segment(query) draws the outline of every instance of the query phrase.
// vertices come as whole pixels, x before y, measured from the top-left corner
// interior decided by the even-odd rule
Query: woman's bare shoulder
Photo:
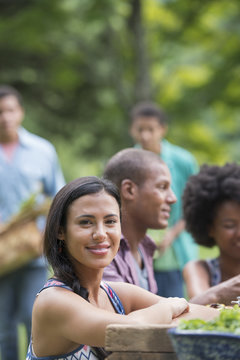
[[[205,260],[201,259],[199,260],[193,260],[188,262],[185,266],[183,270],[183,274],[184,274],[201,273],[201,274],[204,273],[204,274],[208,273],[208,270],[207,263]]]
[[[37,296],[34,304],[33,311],[33,316],[34,316],[40,319],[48,318],[48,320],[53,319],[59,316],[59,314],[64,312],[66,314],[67,311],[69,311],[69,307],[77,302],[86,301],[79,296],[65,288],[59,287],[49,287],[40,292]]]

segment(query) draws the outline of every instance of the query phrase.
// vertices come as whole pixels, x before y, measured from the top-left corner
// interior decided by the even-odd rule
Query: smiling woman
[[[110,324],[166,324],[176,320],[183,312],[187,316],[194,316],[194,308],[189,310],[189,305],[184,298],[162,298],[134,285],[122,283],[106,283],[102,281],[103,270],[110,263],[117,252],[119,247],[121,231],[120,224],[120,198],[117,189],[110,181],[100,179],[96,177],[85,177],[74,180],[61,189],[52,202],[47,221],[44,239],[44,251],[48,261],[53,269],[54,275],[39,292],[34,305],[32,319],[32,336],[27,356],[27,360],[46,359],[81,359],[103,359],[108,355],[104,349],[105,333],[106,327]],[[216,310],[212,310],[211,316],[215,316]]]
[[[59,233],[58,237],[61,241],[62,245],[66,244],[66,250],[69,257],[75,266],[75,270],[80,278],[84,268],[89,269],[102,268],[108,265],[117,252],[121,233],[120,222],[120,213],[119,206],[116,200],[113,196],[102,190],[96,194],[86,195],[75,200],[68,212],[68,218],[67,227],[61,227]]]

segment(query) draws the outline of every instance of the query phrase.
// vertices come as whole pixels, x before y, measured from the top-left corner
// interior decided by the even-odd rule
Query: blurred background
[[[221,165],[228,161],[239,161],[240,141],[240,0],[213,0],[209,1],[195,0],[124,0],[118,1],[102,0],[0,0],[0,83],[15,86],[23,96],[26,115],[23,125],[30,131],[50,140],[55,145],[67,182],[79,176],[100,175],[106,161],[118,150],[134,145],[128,133],[130,108],[138,101],[149,99],[163,107],[169,116],[170,126],[167,139],[187,149],[194,154],[200,164],[207,162]],[[23,360],[25,350],[21,350]],[[25,342],[23,334],[21,342]]]
[[[124,0],[118,1],[100,0],[0,0],[0,83],[14,85],[23,96],[26,115],[24,126],[31,131],[50,140],[56,147],[67,182],[78,176],[100,174],[106,160],[120,149],[133,145],[128,134],[129,120],[129,110],[139,100],[150,99],[163,107],[169,116],[170,126],[167,138],[172,142],[184,147],[193,153],[200,164],[204,162],[222,164],[228,161],[239,161],[240,113],[240,0],[213,0],[209,1],[195,0]]]

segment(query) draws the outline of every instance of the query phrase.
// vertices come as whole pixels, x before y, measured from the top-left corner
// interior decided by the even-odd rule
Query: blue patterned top
[[[209,270],[210,276],[210,283],[211,287],[217,285],[221,282],[221,272],[220,267],[219,258],[214,258],[212,259],[207,259],[206,262],[207,265]]]
[[[80,345],[78,348],[71,352],[66,354],[43,357],[36,357],[33,352],[32,346],[32,342],[30,342],[27,355],[26,360],[80,360],[99,360],[93,348],[87,345]],[[100,287],[107,293],[108,297],[112,304],[117,314],[118,313],[124,315],[125,313],[124,309],[121,302],[119,298],[113,289],[106,283],[102,281]],[[73,290],[62,282],[55,279],[51,277],[46,283],[40,291],[40,292],[47,288],[52,287],[61,287],[73,291]]]

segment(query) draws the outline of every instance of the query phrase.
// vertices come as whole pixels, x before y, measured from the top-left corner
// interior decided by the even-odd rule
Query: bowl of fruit
[[[173,346],[179,360],[235,360],[240,359],[240,309],[238,305],[231,308],[223,308],[219,310],[219,316],[218,316],[212,320],[208,321],[197,319],[186,320],[182,319],[177,327],[169,329],[168,332]]]

